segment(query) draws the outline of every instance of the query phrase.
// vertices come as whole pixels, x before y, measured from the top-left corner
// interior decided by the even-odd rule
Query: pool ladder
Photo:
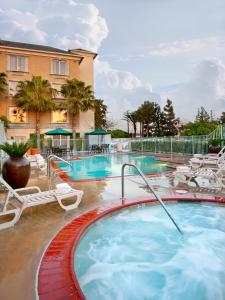
[[[58,160],[64,162],[67,166],[67,168],[60,168],[61,170],[57,172],[57,171],[54,170],[54,174],[58,175],[59,174],[62,172],[68,172],[72,170],[72,164],[70,163],[66,160],[62,159],[62,158],[57,156],[53,154],[52,154],[47,157],[47,172],[48,182],[48,186],[49,190],[51,189],[52,185],[51,178],[52,180],[52,169],[51,162],[53,159]]]
[[[122,186],[121,197],[121,198],[124,203],[125,198],[124,197],[125,193],[124,176],[125,178],[124,171],[126,166],[129,166],[135,168],[138,172],[150,190],[154,195],[159,202],[170,219],[175,226],[177,230],[178,230],[180,234],[183,234],[182,230],[180,228],[176,222],[167,209],[161,198],[154,190],[152,186],[149,182],[146,177],[140,169],[134,164],[132,164],[126,163],[122,165],[121,176],[122,174],[121,181],[121,188]]]

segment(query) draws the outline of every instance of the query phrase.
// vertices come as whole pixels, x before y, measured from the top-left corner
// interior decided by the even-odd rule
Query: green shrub
[[[128,132],[118,129],[114,129],[116,130],[108,131],[111,133],[111,137],[114,138],[127,138],[131,137],[131,133],[130,135]]]

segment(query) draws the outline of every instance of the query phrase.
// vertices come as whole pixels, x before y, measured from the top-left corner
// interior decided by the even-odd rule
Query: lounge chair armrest
[[[15,189],[16,192],[32,190],[38,190],[36,191],[41,192],[40,188],[37,186],[31,186],[23,188]]]

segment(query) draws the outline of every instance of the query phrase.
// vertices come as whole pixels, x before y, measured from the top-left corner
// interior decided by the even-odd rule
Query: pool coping
[[[80,179],[73,179],[68,176],[57,164],[56,161],[52,161],[51,164],[53,168],[57,173],[59,177],[63,180],[67,182],[88,182],[99,181],[103,181],[121,177],[121,175],[113,176],[98,178]],[[171,166],[166,165],[168,166],[166,167],[173,170],[158,172],[145,173],[146,176],[157,176],[164,175],[172,173],[175,169],[175,166],[171,165]],[[139,174],[127,174],[129,175],[125,175],[125,177],[129,177],[136,176]],[[72,160],[81,160],[78,158],[74,159]]]
[[[149,203],[154,205],[158,202],[153,198],[143,198],[139,199],[134,199],[126,202],[122,201],[117,205],[112,205],[99,207],[86,212],[77,217],[64,226],[54,237],[50,242],[42,257],[38,270],[37,294],[40,300],[58,300],[62,299],[69,300],[82,300],[86,299],[79,285],[74,269],[74,252],[78,244],[81,237],[89,227],[98,220],[107,215],[118,210],[134,205],[144,204]],[[205,195],[201,197],[190,194],[184,195],[175,195],[174,197],[162,198],[165,201],[169,202],[186,201],[225,204],[225,198],[215,196],[215,197]]]

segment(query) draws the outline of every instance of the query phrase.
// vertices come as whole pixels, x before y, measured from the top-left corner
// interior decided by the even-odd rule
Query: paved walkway
[[[16,300],[20,299],[27,300],[31,300],[35,299],[35,294],[36,274],[39,263],[44,251],[51,240],[62,227],[77,216],[89,210],[102,205],[117,203],[120,201],[121,185],[121,178],[115,178],[109,180],[75,183],[70,184],[75,188],[84,190],[84,197],[78,209],[68,212],[63,211],[57,203],[50,204],[32,208],[24,212],[19,222],[11,229],[0,231],[0,249],[1,253],[0,260],[0,299],[5,300]],[[135,176],[125,178],[126,188],[126,196],[128,200],[151,196],[139,177]],[[176,189],[171,186],[171,179],[167,174],[151,179],[155,187],[162,196],[167,197],[173,197],[176,193]],[[38,185],[43,189],[47,189],[47,178],[41,174],[33,173],[28,185]],[[191,191],[198,194],[202,193],[209,194],[209,191],[203,191],[195,190]],[[0,192],[0,199],[4,197]],[[56,180],[60,183],[60,178]],[[54,179],[53,184],[57,181]]]

